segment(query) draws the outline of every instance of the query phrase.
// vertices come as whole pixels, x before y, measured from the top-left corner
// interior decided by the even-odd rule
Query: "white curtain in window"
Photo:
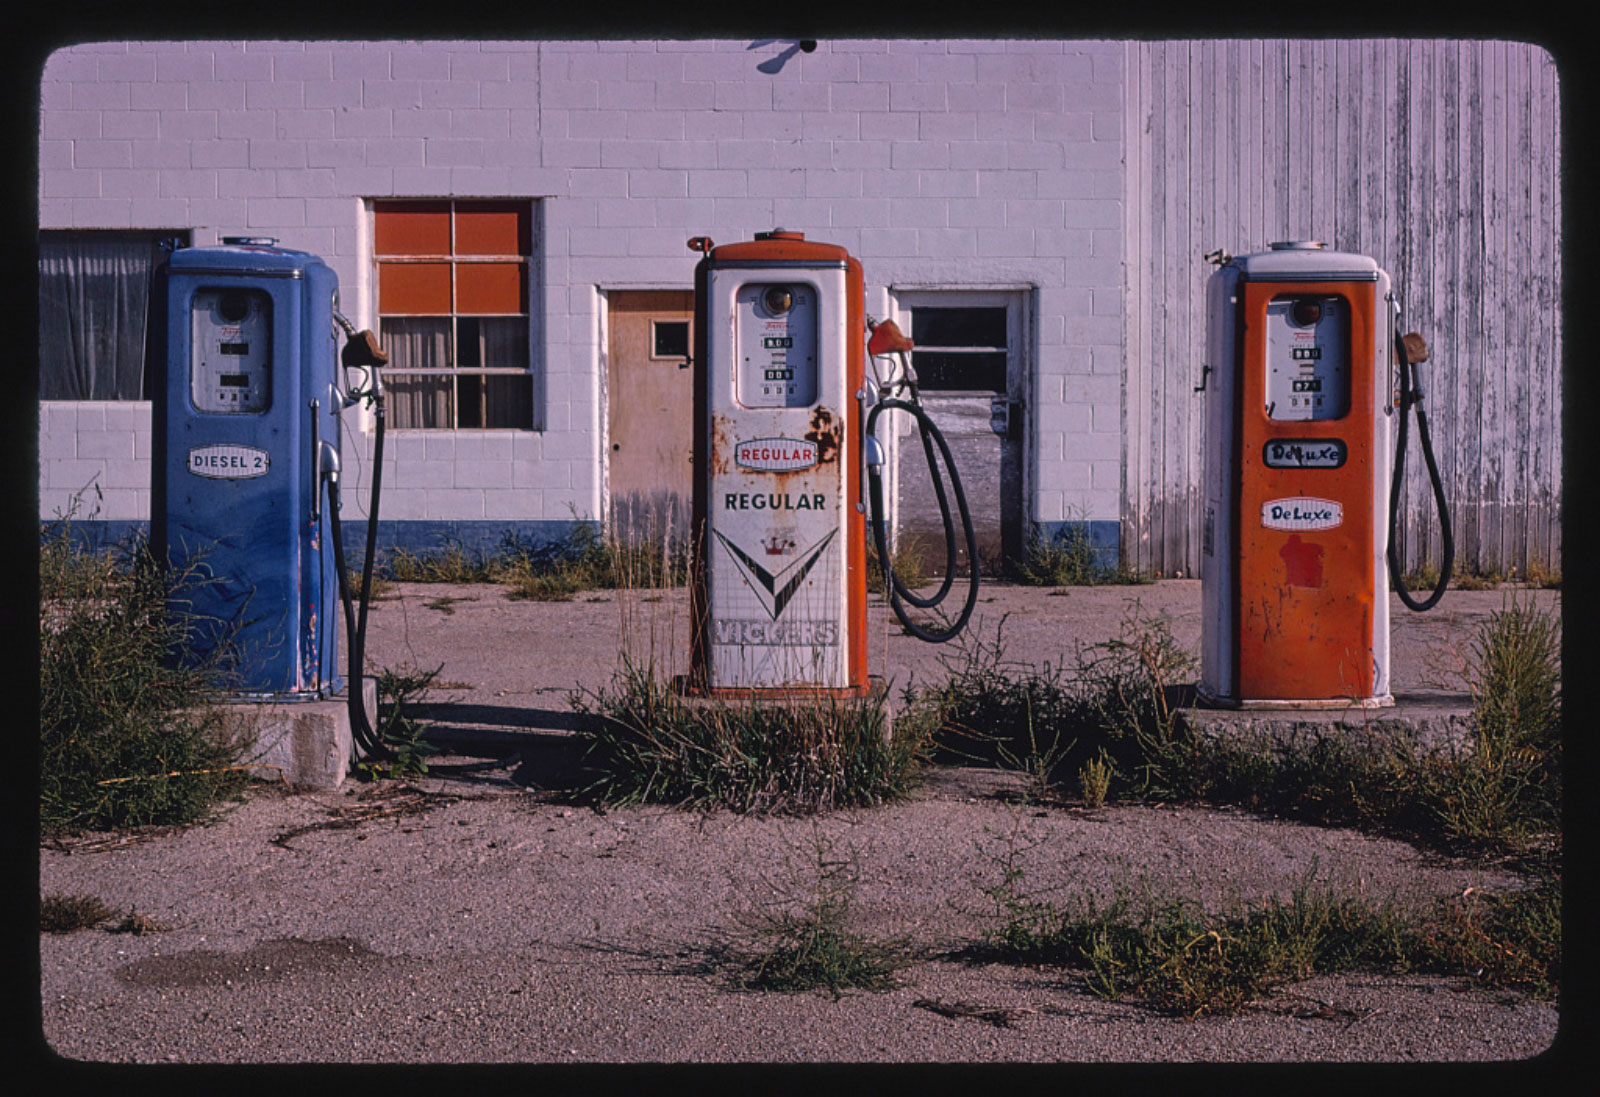
[[[144,385],[148,310],[156,250],[150,237],[118,234],[43,233],[40,239],[39,328],[40,399],[50,400],[134,400],[151,398]]]
[[[398,428],[453,427],[453,379],[447,375],[404,375],[405,369],[446,368],[451,364],[450,345],[450,319],[446,317],[385,317],[382,321],[382,344],[391,358],[384,372],[393,426]]]

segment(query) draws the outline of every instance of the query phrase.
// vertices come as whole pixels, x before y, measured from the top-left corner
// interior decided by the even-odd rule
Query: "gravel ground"
[[[92,930],[40,937],[42,1038],[63,1059],[110,1063],[1011,1062],[1485,1061],[1526,1059],[1550,1047],[1559,1027],[1556,1007],[1438,977],[1354,975],[1283,987],[1238,1016],[1183,1020],[1092,997],[1070,973],[991,963],[969,949],[995,921],[987,889],[1014,863],[1028,892],[1049,896],[1145,887],[1218,905],[1286,892],[1309,873],[1374,898],[1417,900],[1518,883],[1503,866],[1445,860],[1392,839],[1261,819],[1241,812],[1164,806],[1038,807],[1019,802],[1013,777],[986,769],[942,768],[906,803],[809,820],[648,808],[595,812],[562,796],[572,777],[570,690],[604,686],[623,647],[671,665],[683,652],[682,596],[582,595],[570,603],[515,603],[494,586],[401,585],[371,612],[370,667],[443,666],[429,717],[453,753],[429,779],[303,794],[263,785],[208,825],[129,836],[93,835],[40,849],[40,894],[88,894],[152,923],[146,934]],[[717,959],[741,943],[742,916],[766,904],[806,897],[819,843],[855,866],[855,926],[873,938],[905,937],[919,956],[895,989],[879,993],[758,993],[733,989]],[[1072,643],[1115,636],[1129,607],[1167,616],[1179,641],[1198,645],[1199,584],[1171,580],[1144,587],[1074,589],[1062,595],[998,585],[987,592],[974,630],[989,643],[1003,618],[1006,654],[1034,662],[1070,656]],[[1455,592],[1431,615],[1395,610],[1395,683],[1398,692],[1453,690],[1474,622],[1504,604],[1502,592]],[[939,674],[944,654],[897,635],[874,607],[874,670],[899,686]]]

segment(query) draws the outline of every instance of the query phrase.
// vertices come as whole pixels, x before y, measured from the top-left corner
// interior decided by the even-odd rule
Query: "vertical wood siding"
[[[1123,558],[1143,570],[1190,574],[1198,570],[1204,394],[1196,393],[1204,351],[1206,252],[1249,253],[1281,239],[1317,239],[1335,249],[1371,255],[1390,273],[1404,309],[1402,330],[1422,332],[1429,345],[1427,413],[1452,515],[1458,571],[1560,568],[1561,398],[1559,119],[1557,75],[1550,55],[1534,45],[1507,42],[1386,40],[1330,41],[1130,42],[1127,69],[1127,297]],[[1398,535],[1405,568],[1441,559],[1440,531],[1413,420]]]

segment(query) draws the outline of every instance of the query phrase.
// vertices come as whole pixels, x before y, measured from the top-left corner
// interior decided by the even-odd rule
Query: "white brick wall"
[[[104,402],[41,402],[39,416],[40,518],[52,519],[69,513],[80,519],[118,520],[147,518],[150,505],[151,409],[149,402],[110,403]]]
[[[343,309],[358,323],[372,323],[362,200],[393,196],[526,196],[543,198],[541,432],[390,436],[383,517],[398,519],[558,519],[598,512],[601,484],[598,287],[688,286],[692,276],[691,234],[731,243],[779,225],[849,249],[863,261],[871,295],[892,284],[1037,286],[1033,519],[1117,518],[1120,471],[1123,46],[1113,42],[848,40],[792,55],[776,74],[759,71],[783,46],[722,42],[269,42],[99,43],[62,49],[47,60],[41,90],[39,213],[42,228],[192,228],[197,245],[243,231],[322,255],[340,276]],[[41,408],[41,507],[46,513],[97,475],[106,517],[144,518],[148,503],[149,406],[54,404]],[[371,447],[346,459],[363,498]]]

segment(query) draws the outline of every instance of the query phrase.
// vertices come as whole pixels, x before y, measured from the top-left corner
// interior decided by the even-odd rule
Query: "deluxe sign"
[[[214,444],[191,449],[188,454],[187,467],[191,474],[214,479],[246,479],[264,475],[269,471],[270,457],[267,451],[255,447],[233,444]]]
[[[1346,444],[1340,439],[1271,439],[1263,445],[1263,460],[1267,467],[1292,469],[1303,468],[1336,469],[1343,466],[1347,458]]]
[[[1336,528],[1342,524],[1342,504],[1336,501],[1312,497],[1295,497],[1268,501],[1262,504],[1261,518],[1263,527],[1270,529],[1288,531],[1322,530]]]
[[[779,438],[762,438],[738,442],[735,447],[735,463],[741,467],[761,471],[792,471],[817,465],[818,448],[814,441]]]

